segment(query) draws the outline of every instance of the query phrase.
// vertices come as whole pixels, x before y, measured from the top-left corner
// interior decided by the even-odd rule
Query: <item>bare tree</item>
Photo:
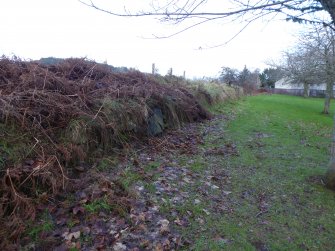
[[[330,101],[333,96],[333,88],[335,80],[335,35],[334,30],[326,27],[320,28],[315,28],[309,35],[305,41],[310,41],[306,44],[310,46],[310,50],[314,50],[314,55],[315,61],[319,62],[320,79],[326,83],[326,92],[325,103],[323,113],[329,114]],[[325,176],[326,186],[334,190],[335,190],[335,113],[333,119],[334,120],[332,137],[331,150],[331,155],[329,167],[327,172]]]
[[[333,87],[335,80],[335,36],[334,31],[328,28],[324,27],[314,27],[308,35],[304,36],[304,40],[305,47],[309,49],[313,54],[314,61],[318,64],[317,68],[319,73],[318,75],[320,80],[326,84],[325,103],[323,113],[329,114],[330,101],[333,96]]]
[[[317,83],[318,79],[317,63],[311,56],[312,53],[304,48],[297,47],[293,52],[285,52],[285,65],[281,66],[287,77],[292,80],[293,85],[298,85],[302,84],[304,88],[303,94],[305,98],[309,96],[309,89],[310,85]]]
[[[295,49],[293,52],[288,52],[285,54],[286,62],[284,69],[291,79],[292,79],[296,82],[304,84],[305,94],[308,92],[307,88],[310,84],[321,83],[325,83],[326,85],[325,101],[324,106],[323,113],[329,114],[329,109],[331,97],[333,97],[333,88],[335,81],[335,35],[334,31],[328,27],[319,26],[315,26],[308,32],[302,33],[299,45]],[[334,120],[330,162],[328,170],[325,176],[325,181],[327,186],[335,191],[335,114],[333,120]]]
[[[329,110],[330,100],[333,95],[333,87],[335,80],[335,39],[334,31],[329,28],[321,26],[313,26],[311,29],[300,34],[300,40],[298,45],[293,53],[286,53],[286,62],[287,60],[286,70],[293,81],[299,83],[303,83],[305,87],[312,84],[326,84],[325,103],[323,113],[329,114]]]

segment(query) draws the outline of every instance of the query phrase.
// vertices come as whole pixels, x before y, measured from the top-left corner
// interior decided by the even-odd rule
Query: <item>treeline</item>
[[[255,91],[260,88],[274,88],[275,82],[279,80],[283,75],[283,71],[279,68],[267,68],[262,71],[258,70],[251,71],[245,66],[242,71],[233,68],[227,67],[222,67],[220,73],[219,80],[221,83],[225,83],[230,86],[238,86],[243,88],[246,93],[251,93]]]

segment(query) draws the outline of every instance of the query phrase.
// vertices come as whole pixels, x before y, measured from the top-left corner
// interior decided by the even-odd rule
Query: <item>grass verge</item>
[[[329,148],[331,139],[332,115],[321,115],[323,99],[305,99],[298,97],[279,95],[261,95],[246,98],[232,104],[218,104],[211,109],[215,112],[223,112],[227,111],[231,118],[228,122],[221,120],[215,122],[216,130],[222,130],[223,137],[218,137],[212,134],[207,135],[205,148],[222,145],[229,141],[236,143],[239,154],[231,156],[213,156],[206,161],[212,164],[204,168],[217,172],[224,170],[229,176],[229,183],[223,183],[221,188],[230,193],[219,203],[230,209],[222,213],[214,213],[206,217],[206,224],[200,224],[195,221],[191,226],[182,229],[184,237],[190,239],[194,250],[333,250],[335,246],[333,235],[335,231],[335,219],[334,215],[335,201],[335,194],[322,186],[322,176],[326,171],[329,158]],[[196,229],[198,234],[193,235]],[[208,201],[207,205],[213,202]]]

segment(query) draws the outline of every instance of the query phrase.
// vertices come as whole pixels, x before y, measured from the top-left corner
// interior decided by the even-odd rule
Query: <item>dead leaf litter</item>
[[[35,248],[42,247],[50,247],[56,250],[67,250],[71,248],[82,250],[176,250],[188,248],[193,243],[188,238],[182,235],[182,228],[186,228],[194,221],[205,224],[206,218],[215,215],[228,214],[233,212],[230,201],[230,176],[220,165],[220,161],[215,159],[217,154],[221,158],[226,156],[237,155],[238,151],[234,144],[228,143],[222,147],[207,148],[204,144],[204,132],[211,132],[212,141],[224,134],[218,123],[224,118],[216,118],[207,122],[189,124],[179,130],[170,131],[159,137],[149,138],[145,144],[135,150],[135,157],[121,158],[117,168],[112,167],[111,171],[98,172],[93,168],[79,172],[78,177],[73,179],[73,194],[58,198],[39,209],[43,212],[47,212],[53,224],[52,230],[45,231],[42,243],[34,242]],[[137,174],[136,178],[125,187],[125,179],[129,178],[123,171],[128,168],[132,174]],[[21,243],[22,247],[31,246],[32,237],[28,235]],[[266,205],[260,196],[259,201],[259,208],[261,213],[266,213]],[[199,163],[203,164],[201,171],[191,168]]]

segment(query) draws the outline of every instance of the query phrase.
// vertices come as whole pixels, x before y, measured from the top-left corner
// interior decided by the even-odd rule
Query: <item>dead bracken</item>
[[[167,128],[179,128],[182,123],[199,121],[210,118],[210,114],[199,104],[190,90],[184,86],[176,84],[163,85],[154,76],[136,71],[116,72],[109,66],[84,59],[71,58],[47,65],[37,61],[23,61],[15,57],[11,59],[3,56],[0,61],[0,216],[2,227],[0,234],[0,243],[6,245],[18,239],[25,228],[25,219],[35,219],[36,204],[50,201],[58,194],[68,188],[69,181],[74,179],[88,168],[84,166],[88,161],[123,148],[132,140],[160,133]],[[157,130],[149,131],[156,124],[161,127]],[[77,237],[72,232],[68,237]]]

